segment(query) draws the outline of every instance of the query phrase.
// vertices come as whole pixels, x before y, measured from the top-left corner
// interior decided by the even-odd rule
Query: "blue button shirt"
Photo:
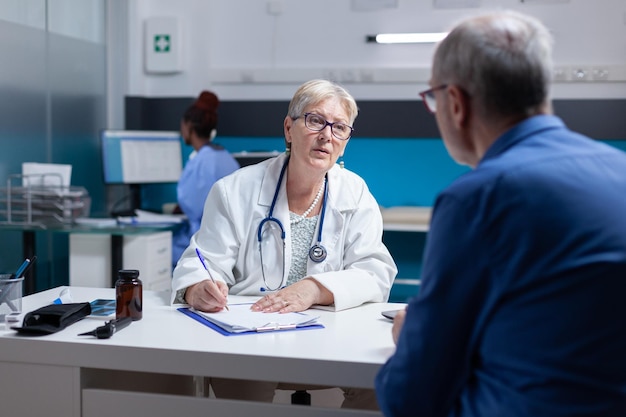
[[[375,381],[379,403],[386,416],[532,417],[585,416],[626,416],[626,153],[569,131],[556,116],[535,116],[510,129],[492,145],[476,169],[462,176],[438,196],[425,249],[421,293],[411,301],[395,353],[380,371]]]

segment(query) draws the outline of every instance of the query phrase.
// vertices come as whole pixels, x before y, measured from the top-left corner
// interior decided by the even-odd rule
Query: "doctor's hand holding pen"
[[[208,279],[186,288],[185,297],[186,302],[192,307],[198,310],[208,312],[218,312],[224,309],[228,309],[227,305],[228,287],[223,281],[212,281]]]
[[[209,279],[202,281],[187,288],[185,295],[186,302],[192,307],[198,310],[208,312],[216,312],[220,311],[224,308],[228,310],[227,304],[228,288],[225,282],[215,280],[212,275],[206,264],[203,256],[198,248],[194,249],[200,262],[207,273]]]

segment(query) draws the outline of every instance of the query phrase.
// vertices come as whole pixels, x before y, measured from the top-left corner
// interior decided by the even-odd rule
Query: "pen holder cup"
[[[6,315],[13,313],[22,314],[22,307],[23,285],[24,277],[11,279],[11,274],[0,274],[0,321],[4,322]]]

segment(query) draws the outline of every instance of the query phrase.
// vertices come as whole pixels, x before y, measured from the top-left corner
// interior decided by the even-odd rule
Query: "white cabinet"
[[[163,231],[151,233],[128,235],[123,236],[123,269],[139,269],[144,290],[165,290],[170,288],[172,273],[171,267],[172,247],[172,231]],[[69,241],[70,256],[69,265],[69,285],[73,286],[94,287],[111,287],[112,262],[111,257],[111,236],[107,234],[91,234],[71,233]]]
[[[125,269],[136,269],[140,271],[140,279],[142,280],[144,289],[149,290],[163,290],[171,288],[172,270],[172,233],[169,231],[145,235],[124,236],[123,264]]]

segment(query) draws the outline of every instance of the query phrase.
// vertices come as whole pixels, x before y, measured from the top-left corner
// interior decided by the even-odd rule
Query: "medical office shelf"
[[[138,259],[143,255],[136,255],[146,248],[153,248],[168,265],[168,273],[162,272],[163,265],[155,263],[143,269],[150,271],[156,270],[160,272],[148,274],[158,281],[163,281],[165,276],[169,277],[171,257],[171,234],[178,226],[174,224],[152,225],[118,225],[101,227],[84,225],[75,223],[69,224],[54,223],[48,224],[15,224],[0,223],[0,231],[17,231],[22,233],[22,249],[24,258],[32,258],[36,250],[36,236],[41,233],[60,234],[71,236],[85,235],[106,237],[108,244],[100,249],[110,254],[106,261],[110,263],[110,287],[114,283],[117,277],[117,271],[129,263],[124,261],[125,256],[129,259]],[[33,294],[36,289],[36,277],[37,263],[25,274],[24,289],[24,294]],[[125,247],[128,241],[138,242],[131,246],[139,248],[131,250]],[[83,270],[85,275],[94,274],[93,268]],[[169,248],[165,243],[169,243]]]

